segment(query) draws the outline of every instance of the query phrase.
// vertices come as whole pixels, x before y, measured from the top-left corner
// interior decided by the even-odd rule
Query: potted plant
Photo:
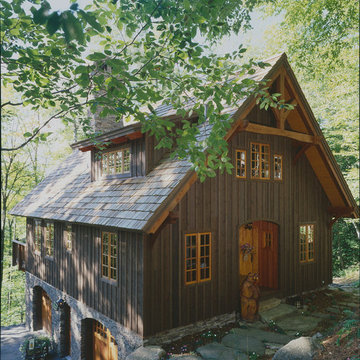
[[[245,261],[247,261],[249,254],[251,257],[251,263],[253,260],[253,254],[255,253],[255,249],[254,248],[251,244],[247,243],[245,243],[240,246],[240,250],[242,254],[244,262]]]
[[[44,336],[35,336],[25,340],[23,344],[21,345],[20,350],[23,355],[25,360],[47,359],[48,355],[51,350],[51,341],[48,337]]]

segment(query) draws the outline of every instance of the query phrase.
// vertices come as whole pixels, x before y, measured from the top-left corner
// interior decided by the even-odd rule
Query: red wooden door
[[[270,222],[262,221],[253,222],[253,226],[258,229],[258,251],[259,285],[263,287],[274,289],[278,289],[278,225]]]
[[[45,291],[43,289],[42,294],[42,307],[41,311],[42,317],[42,328],[50,334],[51,334],[52,321],[51,308],[52,308],[51,304],[51,300]]]
[[[93,322],[94,346],[94,360],[117,360],[118,358],[117,344],[114,338],[111,334],[109,330],[103,325],[99,322],[95,321]]]

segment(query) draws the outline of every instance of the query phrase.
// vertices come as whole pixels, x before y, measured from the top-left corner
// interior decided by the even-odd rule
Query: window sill
[[[117,280],[107,278],[101,277],[101,281],[102,281],[111,285],[116,286],[117,284]]]
[[[206,279],[208,280],[204,280],[190,283],[185,283],[185,287],[190,287],[200,285],[207,284],[211,282],[211,279]]]

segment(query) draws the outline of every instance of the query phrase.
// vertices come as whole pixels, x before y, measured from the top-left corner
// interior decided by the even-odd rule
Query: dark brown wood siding
[[[159,149],[155,149],[157,142],[154,135],[145,134],[145,146],[146,160],[145,171],[147,175],[159,162],[169,150],[164,148]]]
[[[45,256],[44,237],[42,241],[42,248],[41,253],[35,253],[33,239],[33,219],[27,218],[27,224],[28,254],[27,271],[94,309],[140,334],[143,330],[143,298],[142,294],[143,282],[143,234],[136,232],[119,231],[112,229],[72,224],[73,234],[73,249],[69,253],[65,248],[65,241],[64,236],[66,223],[60,222],[54,222],[55,228],[54,255],[53,259]],[[101,278],[101,230],[118,232],[118,281],[111,282]]]
[[[279,288],[284,296],[315,288],[331,282],[331,240],[328,226],[330,218],[327,212],[329,202],[305,156],[301,157],[294,166],[293,161],[299,147],[289,139],[243,132],[235,134],[229,144],[229,154],[234,159],[236,149],[245,149],[247,153],[247,179],[238,179],[234,175],[224,174],[201,183],[197,181],[180,202],[175,210],[179,212],[179,219],[176,224],[168,225],[162,230],[152,246],[151,240],[145,243],[144,262],[145,285],[144,292],[145,336],[170,328],[181,326],[217,315],[234,311],[238,307],[239,293],[239,259],[238,252],[239,228],[244,224],[258,219],[273,222],[279,225]],[[184,271],[184,234],[210,231],[212,235],[212,279],[207,282],[185,286]],[[273,178],[273,154],[283,155],[283,180],[250,180],[250,143],[253,141],[271,145],[271,178]],[[299,225],[308,223],[315,224],[315,262],[306,264],[299,264]]]

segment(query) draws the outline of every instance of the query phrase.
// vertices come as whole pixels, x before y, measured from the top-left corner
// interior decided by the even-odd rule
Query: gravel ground
[[[20,346],[27,337],[31,336],[31,334],[25,326],[26,325],[19,325],[17,326],[1,327],[1,360],[21,360],[22,356],[19,350]]]
[[[23,325],[17,325],[15,326],[1,327],[1,349],[0,355],[1,353],[1,360],[22,360],[23,358],[21,353],[19,349],[21,345],[26,339],[35,335],[46,335],[43,331],[31,332]],[[58,360],[59,358],[52,357],[51,360]]]

